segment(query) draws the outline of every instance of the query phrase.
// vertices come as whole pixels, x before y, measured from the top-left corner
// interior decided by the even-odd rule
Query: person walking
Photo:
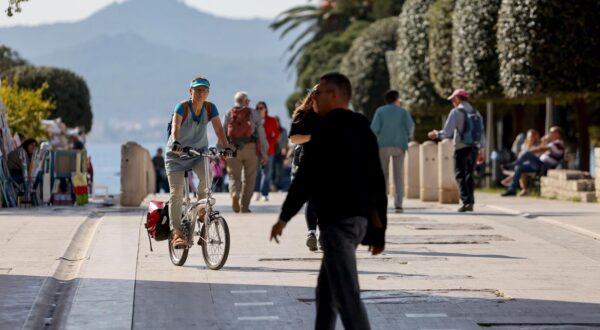
[[[433,140],[449,138],[453,138],[454,145],[455,175],[459,188],[462,205],[457,212],[462,212],[473,211],[475,202],[474,195],[475,182],[474,177],[475,167],[477,163],[483,162],[483,153],[485,146],[485,142],[483,118],[479,112],[469,102],[469,93],[463,89],[456,89],[448,98],[452,103],[454,107],[450,112],[443,129],[439,131],[434,130],[428,133],[428,137]]]
[[[250,205],[253,189],[255,185],[259,160],[257,153],[257,149],[260,154],[260,161],[262,166],[266,165],[267,158],[268,144],[260,116],[256,110],[249,107],[249,98],[247,92],[242,91],[235,93],[234,100],[234,107],[225,115],[224,125],[226,128],[226,139],[237,148],[237,155],[227,160],[227,171],[229,175],[229,189],[232,199],[232,208],[235,213],[250,213]]]
[[[160,193],[161,189],[166,193],[169,193],[169,185],[165,167],[165,160],[163,154],[163,148],[158,148],[155,155],[152,159],[153,166],[155,171],[156,183],[156,188],[155,193]]]
[[[310,151],[313,147],[311,140],[313,134],[319,130],[320,116],[314,112],[314,94],[318,85],[311,89],[305,99],[301,102],[292,115],[292,122],[290,130],[290,141],[297,145],[295,155],[295,162],[297,166],[302,166],[305,153]],[[318,219],[315,208],[315,204],[309,200],[306,205],[305,214],[306,222],[308,230],[306,245],[313,252],[318,250],[317,227],[318,223]]]
[[[197,77],[192,80],[189,90],[190,98],[177,104],[172,117],[171,130],[167,144],[167,149],[172,151],[166,153],[165,164],[169,186],[169,215],[173,228],[172,244],[176,247],[183,246],[187,244],[183,239],[183,234],[181,228],[181,210],[183,199],[184,184],[188,184],[184,178],[185,171],[192,169],[200,179],[197,189],[197,199],[206,198],[206,187],[207,183],[204,177],[204,161],[202,157],[198,157],[183,159],[177,156],[183,151],[183,147],[191,147],[197,149],[204,149],[208,147],[207,126],[210,121],[218,139],[219,145],[224,148],[228,146],[224,130],[219,117],[218,109],[214,103],[207,101],[210,87],[209,81],[203,77]]]
[[[284,161],[286,157],[288,150],[288,132],[281,124],[280,118],[277,116],[273,116],[276,120],[279,127],[279,137],[275,148],[274,161],[272,180],[273,180],[273,184],[278,191],[283,190],[284,188],[283,180],[284,172]]]
[[[386,189],[389,189],[389,161],[392,159],[395,193],[395,197],[394,201],[396,213],[403,213],[404,175],[404,160],[410,138],[414,133],[414,122],[412,117],[408,111],[401,107],[398,90],[390,90],[385,93],[384,98],[386,105],[379,107],[376,111],[371,124],[371,128],[377,137],[378,141],[380,157],[386,185]]]
[[[314,92],[315,109],[323,121],[321,128],[311,136],[315,148],[306,154],[287,195],[277,222],[272,227],[270,237],[278,243],[286,225],[308,199],[315,203],[321,233],[320,238],[324,252],[316,290],[316,307],[317,311],[315,329],[335,329],[337,315],[339,314],[345,329],[369,330],[370,326],[366,310],[361,300],[355,251],[359,243],[367,245],[374,256],[383,252],[385,241],[387,199],[376,137],[370,129],[367,118],[348,109],[352,91],[350,82],[347,77],[339,73],[331,73],[323,76]]]
[[[257,201],[262,197],[263,201],[268,201],[268,196],[271,189],[272,175],[274,168],[275,149],[278,141],[280,132],[279,130],[279,126],[275,118],[268,115],[268,107],[264,101],[261,101],[256,104],[256,109],[260,116],[267,140],[268,146],[267,159],[264,166],[261,166],[257,172],[257,176],[255,188],[255,191],[257,195]]]

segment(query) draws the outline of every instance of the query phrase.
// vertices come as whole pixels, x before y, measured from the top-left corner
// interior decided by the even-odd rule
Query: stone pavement
[[[314,320],[314,289],[322,253],[311,253],[305,246],[306,229],[303,215],[296,216],[286,228],[281,244],[269,243],[268,238],[271,225],[275,222],[284,194],[272,194],[270,202],[253,202],[251,214],[231,214],[228,195],[218,194],[217,206],[229,223],[232,240],[230,256],[223,270],[213,271],[206,269],[199,246],[192,248],[188,262],[182,267],[173,266],[169,260],[166,242],[154,243],[154,252],[150,252],[139,209],[97,209],[93,219],[96,226],[87,246],[75,279],[62,281],[72,286],[55,310],[44,308],[48,290],[40,290],[43,282],[56,273],[56,259],[63,255],[78,226],[86,221],[84,214],[64,215],[47,208],[37,217],[38,209],[19,214],[0,212],[0,224],[5,229],[0,235],[0,328],[41,328],[35,321],[55,317],[54,326],[72,329],[153,329],[176,328],[217,329],[312,329]],[[407,200],[404,214],[390,214],[386,254],[372,258],[362,246],[357,252],[362,293],[374,329],[592,329],[600,327],[600,241],[588,234],[599,234],[600,210],[596,204],[567,203],[524,198],[504,199],[490,195],[477,195],[476,213],[456,214],[457,207]]]

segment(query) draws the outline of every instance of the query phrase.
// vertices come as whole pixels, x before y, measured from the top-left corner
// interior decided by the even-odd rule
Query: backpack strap
[[[188,100],[184,100],[186,101],[183,101],[184,109],[184,113],[182,117],[182,123],[184,122],[187,117],[189,113],[189,111]]]
[[[207,119],[209,122],[212,118],[212,106],[211,102],[205,101],[205,103],[204,103],[207,114]]]

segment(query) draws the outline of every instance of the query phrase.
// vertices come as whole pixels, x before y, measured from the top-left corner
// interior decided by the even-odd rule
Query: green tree
[[[0,44],[0,73],[1,73],[13,67],[23,65],[28,65],[27,61],[20,57],[20,56],[17,52],[6,46]]]
[[[473,96],[488,97],[501,94],[498,82],[498,73],[499,67],[496,49],[496,38],[495,27],[501,0],[495,0],[481,1],[477,0],[456,0],[455,9],[453,16],[452,57],[452,79],[454,87],[467,89]]]
[[[0,95],[6,107],[9,126],[12,132],[19,132],[28,138],[43,139],[47,139],[47,134],[41,124],[41,120],[48,118],[55,106],[52,102],[44,99],[42,95],[48,88],[48,84],[43,84],[39,89],[31,90],[20,87],[16,84],[10,84],[4,79],[1,84]]]
[[[26,1],[29,1],[27,0],[9,0],[9,5],[5,12],[7,16],[12,17],[15,12],[17,13],[21,12],[21,4]]]
[[[43,99],[53,102],[57,110],[52,112],[50,119],[59,118],[69,127],[83,127],[87,133],[91,131],[93,116],[90,103],[90,93],[87,84],[81,77],[70,71],[63,69],[48,67],[19,66],[11,69],[3,73],[3,79],[5,78],[11,83],[15,83],[24,88],[36,90],[40,88],[47,82],[48,88],[43,91]]]
[[[376,108],[382,104],[383,100],[383,94],[390,88],[389,81],[389,73],[386,58],[386,52],[395,49],[397,41],[398,17],[389,17],[372,23],[369,27],[362,31],[358,37],[354,40],[350,49],[344,57],[341,66],[341,72],[347,75],[353,84],[353,93],[352,102],[354,109],[361,112],[371,119]]]
[[[372,12],[371,16],[376,20],[392,16],[397,16],[400,14],[402,7],[404,3],[404,0],[374,0],[372,7]]]
[[[327,72],[338,71],[343,58],[350,48],[353,42],[363,29],[364,29],[371,23],[364,21],[355,21],[345,30],[341,33],[334,33],[326,35],[321,39],[310,44],[304,48],[302,55],[297,64],[297,73],[298,71],[297,86],[302,90],[311,88],[318,82],[320,77]]]
[[[398,38],[397,47],[392,66],[394,71],[391,75],[391,82],[392,88],[397,88],[406,107],[415,115],[434,115],[433,105],[439,102],[439,98],[435,92],[429,76],[428,35],[428,23],[426,17],[427,10],[434,1],[430,0],[407,0],[404,4],[399,20]]]
[[[452,78],[452,33],[453,29],[452,16],[456,0],[436,0],[427,13],[427,18],[429,26],[428,34],[429,40],[429,76],[438,95],[445,97],[451,93],[453,89]]]

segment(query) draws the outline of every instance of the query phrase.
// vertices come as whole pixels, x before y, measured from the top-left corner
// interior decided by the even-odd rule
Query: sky
[[[115,2],[123,2],[123,0],[30,0],[22,5],[23,11],[9,18],[4,13],[7,1],[1,1],[0,26],[31,25],[35,25],[58,22],[68,22],[81,20],[91,15],[102,8]],[[309,0],[187,0],[182,0],[187,4],[198,9],[218,16],[236,18],[272,18],[284,10],[297,5],[306,4]]]

